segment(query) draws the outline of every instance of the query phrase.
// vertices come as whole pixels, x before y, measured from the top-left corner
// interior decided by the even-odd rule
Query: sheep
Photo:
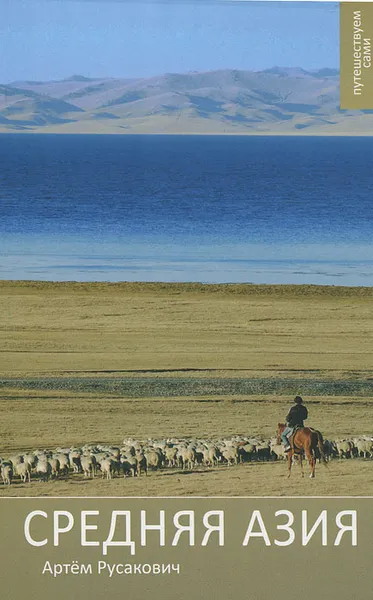
[[[23,456],[19,454],[17,455],[12,456],[9,458],[9,462],[11,462],[13,466],[14,469],[15,467],[15,466],[23,462]]]
[[[99,463],[101,468],[102,478],[106,477],[107,480],[112,479],[113,471],[113,466],[114,460],[109,457],[107,458],[103,458]]]
[[[142,452],[138,451],[136,451],[136,453],[135,457],[137,461],[137,472],[138,476],[140,476],[143,471],[147,477],[147,461],[145,456]]]
[[[238,461],[239,457],[237,448],[233,447],[229,448],[227,448],[222,450],[222,454],[223,458],[227,461],[229,467],[233,464],[238,464]]]
[[[33,453],[26,453],[23,457],[23,462],[28,464],[30,466],[30,470],[34,468],[35,467],[37,462],[37,458],[35,454]]]
[[[145,451],[144,455],[146,460],[147,468],[151,467],[156,470],[160,468],[162,464],[162,456],[159,451],[152,450],[148,449],[150,450]]]
[[[121,465],[120,459],[118,459],[112,455],[110,456],[112,463],[112,474],[116,473],[118,476],[120,475]]]
[[[121,461],[121,467],[123,471],[124,476],[131,476],[131,474],[134,478],[138,473],[138,461],[136,457],[130,456],[128,457],[122,457],[120,463]]]
[[[349,456],[351,459],[352,457],[353,450],[353,446],[352,442],[345,440],[339,440],[341,441],[336,441],[336,446],[339,457],[341,458]]]
[[[95,466],[96,462],[95,458],[89,455],[83,455],[80,460],[82,469],[84,474],[84,477],[88,477],[91,476],[94,478],[95,474]]]
[[[95,457],[96,463],[98,465],[100,465],[101,461],[106,458],[109,458],[110,456],[108,453],[104,452],[98,452],[91,455]]]
[[[185,448],[181,447],[179,451],[179,455],[181,459],[182,468],[184,469],[188,468],[192,470],[196,463],[196,454],[194,448],[190,447]]]
[[[116,460],[119,461],[120,459],[121,453],[119,448],[117,447],[110,447],[109,450],[110,455]]]
[[[60,452],[58,452],[51,457],[59,461],[59,473],[63,473],[64,475],[68,475],[70,463],[68,454]]]
[[[3,480],[4,485],[11,485],[13,477],[13,468],[11,463],[9,462],[3,462],[1,466],[1,476]]]
[[[239,458],[240,462],[242,462],[251,461],[256,452],[256,449],[254,445],[246,441],[241,443],[240,443],[237,448],[239,454]]]
[[[324,442],[323,447],[325,459],[328,461],[333,457],[338,455],[338,452],[335,443],[327,439],[324,439]]]
[[[270,444],[270,448],[271,454],[275,456],[277,460],[278,459],[286,459],[287,457],[287,453],[285,452],[283,444],[280,444],[276,442],[277,443],[272,443]]]
[[[203,452],[203,462],[205,466],[218,466],[220,460],[222,455],[221,455],[220,451],[217,447],[213,446],[208,446],[210,447],[205,448]]]
[[[14,475],[21,478],[22,482],[30,482],[34,468],[43,482],[62,473],[68,474],[70,467],[74,474],[83,473],[84,477],[94,477],[99,466],[103,478],[110,479],[116,474],[127,476],[138,476],[149,468],[159,469],[165,465],[169,468],[195,469],[198,465],[207,468],[216,467],[221,463],[231,466],[254,458],[275,460],[286,457],[282,445],[277,443],[277,438],[266,440],[252,438],[248,436],[238,435],[230,438],[210,439],[198,438],[174,438],[138,440],[126,439],[122,448],[112,445],[87,444],[81,448],[75,447],[29,451],[23,455],[16,453],[7,459],[0,459],[0,466],[4,484],[10,484]],[[342,458],[358,457],[373,458],[373,437],[365,434],[353,439],[324,440],[324,451],[328,461],[335,456]]]
[[[52,458],[54,457],[50,458],[49,457],[48,461],[51,467],[51,477],[57,478],[59,474],[60,470],[60,463],[58,458]]]
[[[15,470],[16,474],[20,477],[23,482],[26,483],[26,481],[31,482],[31,468],[29,463],[27,462],[20,462],[22,463],[17,463],[15,466]]]
[[[355,445],[357,453],[357,456],[361,456],[362,453],[366,459],[367,455],[372,458],[373,442],[371,441],[361,439],[357,439]]]
[[[40,476],[40,481],[48,481],[48,480],[52,473],[52,467],[48,459],[41,459],[43,460],[38,460],[36,467],[36,471]]]
[[[263,440],[256,445],[256,455],[259,461],[260,460],[266,460],[264,461],[270,460],[271,454],[269,443]]]
[[[132,445],[124,445],[120,450],[121,455],[131,456],[135,456],[136,452],[136,450],[134,446]]]
[[[195,466],[198,466],[203,465],[204,459],[204,448],[203,448],[199,446],[193,448],[195,453]]]
[[[36,465],[34,466],[37,466],[37,462],[42,461],[47,461],[50,456],[52,456],[47,453],[43,451],[36,451],[35,454],[36,461]]]
[[[165,457],[168,467],[175,467],[177,464],[177,456],[178,450],[176,447],[172,447],[166,446],[164,450]]]
[[[81,453],[78,449],[74,449],[69,452],[69,458],[70,466],[73,470],[74,473],[77,473],[81,471],[81,463],[80,461],[81,457]]]

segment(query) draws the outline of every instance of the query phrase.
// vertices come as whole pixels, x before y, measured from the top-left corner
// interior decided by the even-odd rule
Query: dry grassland
[[[0,282],[0,375],[1,457],[21,450],[99,442],[120,444],[124,437],[159,438],[171,436],[216,438],[223,435],[242,434],[272,436],[277,422],[283,420],[293,393],[304,393],[301,382],[314,380],[318,391],[306,396],[311,425],[318,428],[328,437],[373,433],[373,394],[354,392],[354,383],[371,385],[373,340],[372,289],[305,286],[268,286],[240,285],[204,286],[197,284],[67,284],[22,282]],[[333,461],[328,470],[318,466],[316,480],[301,480],[296,470],[289,484],[285,478],[286,466],[281,463],[256,463],[191,472],[167,469],[146,478],[85,481],[79,476],[44,484],[34,481],[30,486],[17,483],[8,490],[1,486],[1,495],[373,495],[373,461],[362,460]],[[289,381],[289,394],[239,394],[232,383],[232,394],[220,393],[216,381],[260,379],[266,382]],[[163,380],[167,388],[169,378],[202,382],[214,377],[215,383],[206,394],[157,396],[151,393],[153,382]],[[140,391],[135,395],[96,390],[84,384],[88,377],[98,381],[138,378]],[[328,385],[336,381],[349,384],[348,395],[328,395]],[[41,390],[30,388],[35,378],[47,383]],[[52,376],[55,383],[48,389],[48,380]],[[64,382],[64,389],[58,389],[58,381]]]

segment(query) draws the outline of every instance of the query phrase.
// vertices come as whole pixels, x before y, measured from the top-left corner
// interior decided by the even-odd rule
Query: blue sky
[[[0,0],[1,19],[0,26],[0,83],[25,79],[40,80],[61,79],[76,74],[92,77],[144,77],[170,72],[204,71],[222,68],[261,69],[273,66],[300,66],[307,69],[339,66],[339,11],[337,3],[311,2],[219,2],[212,0],[184,2],[180,0],[159,2],[155,0],[142,1],[36,0]]]

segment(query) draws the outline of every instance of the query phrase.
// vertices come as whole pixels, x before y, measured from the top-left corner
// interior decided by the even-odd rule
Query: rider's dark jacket
[[[303,427],[304,425],[304,420],[308,418],[308,413],[307,409],[304,405],[300,404],[295,404],[297,405],[292,406],[286,418],[286,423],[287,421],[288,426],[293,427],[297,425]]]

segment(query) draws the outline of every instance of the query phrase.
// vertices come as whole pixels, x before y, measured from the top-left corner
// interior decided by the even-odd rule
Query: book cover
[[[341,600],[371,595],[373,452],[372,232],[373,84],[371,61],[373,10],[369,2],[137,1],[2,1],[0,97],[0,417],[1,590],[7,600],[29,597],[134,598],[230,598],[239,595],[258,600],[335,595]]]

